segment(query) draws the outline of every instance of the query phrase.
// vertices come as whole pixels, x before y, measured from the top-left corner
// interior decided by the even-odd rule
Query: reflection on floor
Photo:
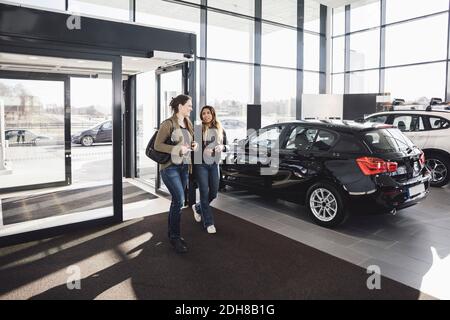
[[[351,216],[345,225],[335,230],[331,230],[317,226],[307,215],[305,207],[282,201],[272,201],[245,191],[230,189],[222,194],[213,202],[213,206],[320,250],[365,268],[372,265],[379,266],[383,275],[439,298],[450,298],[450,186],[443,188],[433,188],[428,198],[420,204],[400,211],[395,215],[370,215],[362,213]]]
[[[53,188],[30,191],[24,191],[6,195],[0,195],[0,237],[38,230],[44,228],[48,228],[108,217],[113,216],[112,195],[110,180],[102,181],[100,180],[94,183],[86,183],[60,188]],[[167,211],[170,205],[170,201],[164,198],[154,196],[154,188],[148,185],[132,179],[126,179],[124,184],[125,188],[123,198],[123,216],[124,220],[128,220],[142,217]],[[18,223],[11,223],[11,220],[3,221],[2,202],[11,198],[18,199],[29,199],[25,209],[12,206],[9,209],[10,220],[16,215],[20,216],[21,214],[33,218],[30,208],[43,215],[41,218]],[[104,198],[97,203],[95,201],[90,203],[85,201],[86,191],[91,190],[96,190],[96,193],[106,186],[109,190],[103,194]],[[44,211],[53,206],[58,198],[58,206],[65,206],[65,201],[69,202],[68,210],[75,210],[73,214],[65,214],[69,212],[64,209],[59,210],[60,214],[52,214],[51,216]],[[63,203],[57,194],[62,192],[66,195]],[[83,188],[83,197],[80,197],[76,192]],[[72,202],[74,196],[78,199]],[[33,199],[40,199],[34,203]]]
[[[3,220],[4,225],[45,218],[48,217],[75,213],[109,207],[112,207],[112,185],[104,185],[94,187],[74,189],[31,196],[6,198],[1,201]],[[136,202],[149,199],[154,199],[158,197],[126,182],[123,185],[123,204]]]

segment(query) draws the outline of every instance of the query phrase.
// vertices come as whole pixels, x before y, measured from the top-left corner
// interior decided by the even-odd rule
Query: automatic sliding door
[[[0,69],[5,70],[0,73],[0,99],[4,107],[0,131],[2,156],[0,171],[0,238],[6,236],[80,222],[114,217],[115,209],[121,213],[121,206],[113,202],[113,148],[112,144],[113,130],[113,93],[112,60],[87,60],[45,56],[32,56],[20,54],[0,53]],[[27,77],[1,77],[7,73],[16,75],[21,74]],[[120,85],[118,77],[113,80]]]
[[[157,164],[145,155],[145,151],[147,144],[153,135],[158,125],[157,120],[156,91],[155,71],[149,71],[137,75],[136,78],[136,158],[136,177],[140,179],[154,187],[156,182],[157,170]]]
[[[172,111],[169,105],[172,99],[178,95],[184,93],[183,82],[182,64],[169,71],[166,71],[158,73],[157,74],[158,116],[159,121],[157,126],[163,121],[171,116],[172,116]],[[158,172],[157,174],[156,189],[161,191],[168,192],[168,191]]]
[[[67,167],[65,155],[65,121],[66,117],[65,98],[65,82],[62,76],[58,75],[54,77],[29,74],[18,72],[0,72],[0,105],[2,117],[0,121],[3,134],[2,141],[2,152],[0,161],[3,165],[0,182],[0,192],[11,191],[61,185],[66,185],[70,183],[70,168]],[[46,78],[61,78],[61,80],[43,80]],[[67,153],[70,155],[70,148]]]
[[[169,104],[172,98],[184,92],[182,71],[181,65],[164,72],[160,70],[147,72],[137,75],[136,104],[137,108],[136,113],[136,157],[136,176],[153,186],[158,190],[161,186],[163,191],[167,191],[159,177],[158,168],[157,163],[145,156],[145,149],[148,142],[161,122],[171,116],[172,112]]]

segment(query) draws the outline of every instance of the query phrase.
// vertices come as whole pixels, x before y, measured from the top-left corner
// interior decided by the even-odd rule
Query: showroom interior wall
[[[299,118],[301,107],[301,94],[305,93],[312,94],[325,93],[325,75],[326,63],[325,59],[326,7],[313,0],[189,0],[185,1],[171,0],[116,0],[112,1],[94,0],[66,0],[56,1],[16,0],[11,3],[39,6],[49,10],[54,9],[63,10],[110,19],[126,21],[158,27],[193,32],[199,35],[197,43],[197,81],[198,105],[210,104],[215,107],[222,119],[238,120],[242,125],[232,130],[231,135],[239,136],[245,129],[247,104],[262,104],[262,125],[283,120]]]
[[[332,21],[332,93],[370,93],[387,92],[391,93],[391,98],[402,98],[406,100],[415,100],[422,97],[430,98],[435,97],[448,100],[450,91],[448,77],[449,55],[449,0],[424,1],[420,0],[365,0],[356,2],[346,6],[333,9]]]

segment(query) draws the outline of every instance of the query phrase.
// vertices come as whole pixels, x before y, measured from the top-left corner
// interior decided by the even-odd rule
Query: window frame
[[[411,117],[410,126],[409,130],[403,130],[405,131],[398,129],[402,132],[410,132],[408,133],[415,132],[419,132],[418,124],[420,120],[420,115],[414,114],[394,114],[392,118],[392,125],[394,125],[394,122],[396,118],[405,117]],[[411,130],[411,126],[414,125],[414,130]]]
[[[425,128],[425,131],[430,131],[445,130],[450,129],[450,120],[446,119],[446,118],[434,115],[422,115],[423,120]],[[445,122],[448,123],[448,127],[446,128],[433,128],[431,124],[430,118],[439,118],[440,120]]]
[[[283,137],[285,134],[286,130],[289,126],[285,124],[275,124],[267,127],[262,128],[259,130],[264,130],[263,134],[266,132],[275,128],[277,128],[281,129],[281,130],[278,137],[279,148],[280,150],[283,142],[284,144],[284,140]],[[268,148],[266,147],[262,147],[258,144],[254,145],[256,146],[251,146],[250,144],[250,140],[256,136],[257,139],[260,135],[259,131],[256,131],[250,136],[246,139],[245,148],[248,149],[253,148],[251,149]]]
[[[290,136],[294,130],[298,127],[300,127],[306,130],[311,130],[309,129],[317,130],[312,143],[304,150],[302,152],[325,153],[329,153],[335,146],[337,142],[340,138],[340,134],[334,130],[326,129],[312,125],[308,124],[293,124],[286,130],[286,134],[284,136],[284,141],[282,145],[280,142],[280,149],[288,151],[295,151],[298,149],[287,149],[287,143]],[[325,131],[333,135],[335,139],[334,140],[330,147],[327,151],[319,150],[313,150],[312,148],[318,137],[321,131]]]
[[[288,129],[285,135],[285,141],[283,142],[282,149],[288,151],[296,151],[297,149],[295,148],[291,149],[290,147],[288,150],[287,146],[288,142],[291,135],[297,128],[301,128],[305,130],[313,129],[317,130],[317,132],[312,143],[313,143],[316,138],[319,131],[318,129],[304,124],[292,124]],[[308,151],[310,148],[312,144],[311,144],[303,151]]]
[[[364,142],[360,139],[359,135],[357,135],[350,133],[337,133],[338,137],[333,146],[330,150],[334,153],[343,154],[358,154],[365,153],[367,152],[367,148]],[[359,151],[348,151],[336,149],[337,145],[338,146],[340,141],[342,141],[344,137],[349,137],[355,141],[357,146],[359,147]]]
[[[337,141],[338,141],[340,136],[339,133],[333,130],[320,128],[315,128],[318,130],[316,135],[312,144],[307,150],[314,153],[330,153],[331,149],[332,151],[336,145]],[[328,150],[315,150],[313,149],[314,145],[317,141],[317,139],[322,131],[330,133],[334,138],[334,139],[330,145],[329,146]]]

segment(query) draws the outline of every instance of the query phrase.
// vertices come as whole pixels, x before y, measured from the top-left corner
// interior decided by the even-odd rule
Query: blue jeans
[[[214,220],[210,204],[217,196],[218,191],[219,187],[219,168],[217,162],[212,164],[203,164],[195,165],[195,174],[199,189],[200,193],[200,202],[195,205],[196,210],[201,213],[204,227],[207,227],[214,224]]]
[[[181,210],[184,205],[185,199],[184,194],[188,180],[188,164],[182,164],[180,165],[172,165],[162,170],[161,170],[160,174],[163,181],[172,196],[172,200],[169,213],[168,222],[168,235],[170,239],[177,239],[181,237],[180,226]]]

